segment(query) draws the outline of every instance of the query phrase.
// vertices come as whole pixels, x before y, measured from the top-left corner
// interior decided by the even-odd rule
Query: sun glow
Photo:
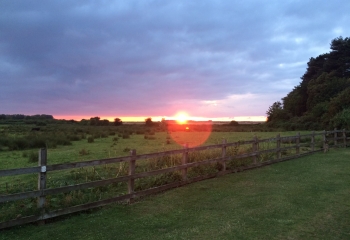
[[[187,123],[189,117],[187,113],[184,112],[180,112],[175,115],[175,119],[179,124],[183,124]]]

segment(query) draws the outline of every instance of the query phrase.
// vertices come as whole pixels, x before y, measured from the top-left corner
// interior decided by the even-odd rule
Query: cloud
[[[66,1],[35,2],[21,1],[1,1],[0,7],[0,112],[29,114],[42,113],[64,115],[142,115],[171,115],[182,109],[188,109],[202,116],[259,115],[264,114],[269,105],[283,97],[299,83],[309,58],[329,51],[330,41],[340,35],[349,35],[350,29],[348,12],[350,3],[338,0],[331,3],[311,1],[273,1],[265,2],[252,0],[243,2],[217,1],[213,2],[193,1],[110,1],[106,2]],[[249,101],[235,99],[231,96],[250,97]],[[204,105],[214,100],[216,104]]]

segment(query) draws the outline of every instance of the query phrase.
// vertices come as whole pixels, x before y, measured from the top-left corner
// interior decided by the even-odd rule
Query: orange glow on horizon
[[[180,112],[176,114],[175,117],[174,117],[179,124],[183,124],[187,123],[189,117],[187,113],[185,112]]]
[[[111,122],[113,122],[115,118],[119,118],[124,122],[144,122],[145,118],[151,117],[153,122],[157,122],[162,120],[163,118],[166,120],[178,120],[178,116],[176,115],[171,117],[167,116],[117,116],[119,115],[113,116],[101,115],[97,114],[94,114],[90,115],[54,115],[54,119],[58,119],[73,120],[80,121],[83,119],[89,120],[92,117],[96,117],[96,116],[100,117],[101,120],[106,119],[110,121]],[[221,122],[229,122],[233,120],[240,122],[244,121],[249,122],[265,122],[266,120],[266,116],[248,116],[226,117],[216,117],[212,118],[204,117],[197,117],[185,115],[184,116],[179,118],[186,119],[186,121],[192,120],[193,121],[207,121],[209,120]],[[185,121],[184,124],[186,123]]]

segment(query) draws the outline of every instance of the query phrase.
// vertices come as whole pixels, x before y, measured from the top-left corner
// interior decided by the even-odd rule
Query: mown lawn
[[[27,225],[0,231],[0,239],[156,239],[350,239],[350,149],[333,149],[325,154],[321,153],[257,169],[200,182],[143,199],[131,205],[114,205],[97,210],[90,213],[83,213],[69,216],[43,226]]]

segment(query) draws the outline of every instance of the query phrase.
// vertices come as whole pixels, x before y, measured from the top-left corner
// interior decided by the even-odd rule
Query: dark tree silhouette
[[[307,65],[306,73],[301,77],[301,81],[286,97],[282,98],[283,103],[275,102],[267,111],[268,122],[273,125],[303,129],[323,129],[333,127],[336,123],[338,127],[342,121],[335,121],[333,118],[337,115],[340,120],[348,113],[344,110],[350,107],[349,99],[350,83],[350,38],[345,38],[339,37],[332,40],[329,53],[322,54],[315,58],[311,57]],[[342,114],[338,115],[341,111]]]
[[[115,118],[114,120],[114,124],[115,126],[119,126],[123,124],[122,120],[119,118]]]
[[[151,117],[147,118],[146,117],[145,122],[146,126],[153,126],[153,122]]]

